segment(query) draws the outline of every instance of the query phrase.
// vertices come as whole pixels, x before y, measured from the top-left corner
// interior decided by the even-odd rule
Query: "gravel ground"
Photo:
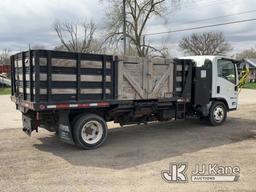
[[[109,130],[109,136],[105,145],[98,149],[89,151],[82,151],[73,146],[60,142],[53,134],[41,129],[30,137],[26,136],[21,130],[20,113],[15,110],[15,105],[9,101],[9,96],[0,96],[0,168],[0,191],[22,191],[26,192],[33,191],[112,191],[211,191],[256,191],[256,151],[255,147],[256,141],[256,91],[250,90],[243,90],[240,96],[240,110],[229,113],[226,123],[218,127],[212,127],[196,120],[191,120],[175,122],[169,122],[139,126],[132,126],[120,128],[112,124],[108,126],[117,128]],[[196,163],[215,163],[223,165],[239,166],[241,171],[239,182],[210,182],[194,183],[190,181],[186,184],[168,183],[161,179],[161,170],[167,170],[170,162],[187,162],[189,165],[188,174]]]

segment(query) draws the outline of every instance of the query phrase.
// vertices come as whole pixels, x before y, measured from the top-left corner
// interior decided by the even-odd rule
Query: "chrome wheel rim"
[[[103,126],[97,121],[89,121],[82,127],[81,131],[81,135],[83,140],[88,144],[97,144],[95,143],[99,142],[103,135]]]
[[[214,118],[216,122],[219,122],[223,121],[224,117],[224,108],[221,106],[216,106],[213,113]]]

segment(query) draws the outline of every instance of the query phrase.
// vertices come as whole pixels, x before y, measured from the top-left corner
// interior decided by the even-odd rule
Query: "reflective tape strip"
[[[78,104],[78,107],[89,107],[91,105],[87,104]]]
[[[56,107],[58,109],[69,108],[69,104],[57,104]]]
[[[49,105],[48,104],[47,109],[51,109],[56,108],[56,105]]]
[[[109,106],[109,103],[107,102],[101,102],[103,103],[98,103],[98,106],[102,107],[107,106]]]
[[[93,103],[77,104],[65,104],[49,105],[48,104],[47,109],[56,109],[54,108],[59,109],[74,108],[80,108],[95,107],[105,107],[109,106],[109,103],[107,102],[101,102],[99,103]]]
[[[74,107],[78,107],[78,104],[70,104],[69,107],[73,108]]]

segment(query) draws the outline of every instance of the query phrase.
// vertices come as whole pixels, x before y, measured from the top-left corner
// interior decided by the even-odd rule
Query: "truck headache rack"
[[[186,103],[187,103],[191,102],[192,98],[192,93],[191,95],[192,89],[192,81],[193,67],[194,63],[190,60],[174,60],[174,77],[176,77],[176,81],[174,83],[174,96],[177,98],[175,115],[175,119],[183,119],[183,121],[186,117]]]

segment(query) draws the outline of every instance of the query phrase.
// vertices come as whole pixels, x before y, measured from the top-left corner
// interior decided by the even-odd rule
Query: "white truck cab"
[[[196,81],[202,81],[197,83],[198,88],[195,94],[197,94],[199,99],[204,101],[205,97],[210,97],[208,101],[210,101],[206,106],[202,106],[203,116],[209,116],[212,107],[216,102],[220,103],[224,103],[226,109],[217,106],[215,110],[215,115],[213,115],[213,118],[217,118],[217,123],[219,118],[221,124],[225,120],[226,116],[226,111],[236,110],[238,106],[238,84],[239,82],[236,62],[230,58],[222,56],[214,56],[209,55],[205,56],[190,56],[180,58],[182,59],[189,59],[194,61],[196,66],[196,70],[199,77]],[[211,93],[207,94],[204,93]],[[200,103],[201,101],[197,102]]]
[[[237,108],[238,102],[238,87],[237,89],[238,81],[238,76],[237,67],[234,60],[231,60],[233,59],[222,56],[187,56],[189,57],[184,57],[181,59],[189,59],[193,60],[196,64],[197,67],[201,67],[206,64],[204,63],[208,60],[212,62],[212,86],[211,97],[214,98],[219,99],[223,99],[227,102],[229,110],[234,110]],[[203,76],[205,72],[202,71]]]

